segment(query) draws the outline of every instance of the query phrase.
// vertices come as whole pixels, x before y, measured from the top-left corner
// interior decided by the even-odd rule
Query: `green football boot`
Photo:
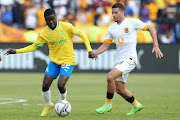
[[[130,112],[125,115],[133,115],[137,112],[141,110],[142,110],[143,106],[140,104],[137,108],[133,107]]]
[[[106,106],[108,105],[103,105],[103,106],[97,109],[96,110],[97,113],[102,114],[106,112],[110,112],[112,110],[112,106],[110,107]]]

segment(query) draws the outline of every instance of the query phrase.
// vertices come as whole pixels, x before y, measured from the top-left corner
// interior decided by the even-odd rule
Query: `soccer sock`
[[[51,93],[50,88],[48,91],[44,92],[42,90],[42,95],[45,101],[46,105],[47,106],[51,105]]]
[[[139,102],[132,96],[131,98],[127,99],[126,100],[130,103],[136,108],[139,106]]]
[[[107,92],[106,100],[105,105],[106,105],[110,107],[111,107],[112,103],[112,100],[114,93],[109,93]]]
[[[60,97],[60,100],[66,100],[67,91],[67,87],[65,93],[59,93]]]

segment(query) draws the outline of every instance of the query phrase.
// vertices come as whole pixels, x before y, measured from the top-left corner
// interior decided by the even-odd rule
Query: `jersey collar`
[[[54,30],[53,30],[48,26],[49,29],[53,31],[55,31],[59,24],[59,21],[57,21],[57,24]]]
[[[119,24],[116,22],[117,25],[121,25],[125,22],[123,21],[126,21],[126,18]]]

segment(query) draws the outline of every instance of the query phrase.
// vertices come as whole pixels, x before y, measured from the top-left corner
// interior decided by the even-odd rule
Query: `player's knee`
[[[42,90],[44,92],[45,92],[49,90],[49,86],[48,86],[44,84],[43,83]]]
[[[114,80],[112,75],[107,75],[107,82],[112,82]]]
[[[65,87],[65,83],[58,83],[58,88],[60,91],[64,89]]]

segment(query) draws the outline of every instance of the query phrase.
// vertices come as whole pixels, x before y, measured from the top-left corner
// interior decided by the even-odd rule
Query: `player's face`
[[[114,19],[115,23],[116,22],[122,21],[120,20],[124,18],[124,9],[123,11],[118,8],[112,8],[112,15]]]
[[[52,14],[53,15],[46,16],[45,19],[46,23],[51,29],[55,29],[55,28],[57,24],[57,22],[56,15]]]

